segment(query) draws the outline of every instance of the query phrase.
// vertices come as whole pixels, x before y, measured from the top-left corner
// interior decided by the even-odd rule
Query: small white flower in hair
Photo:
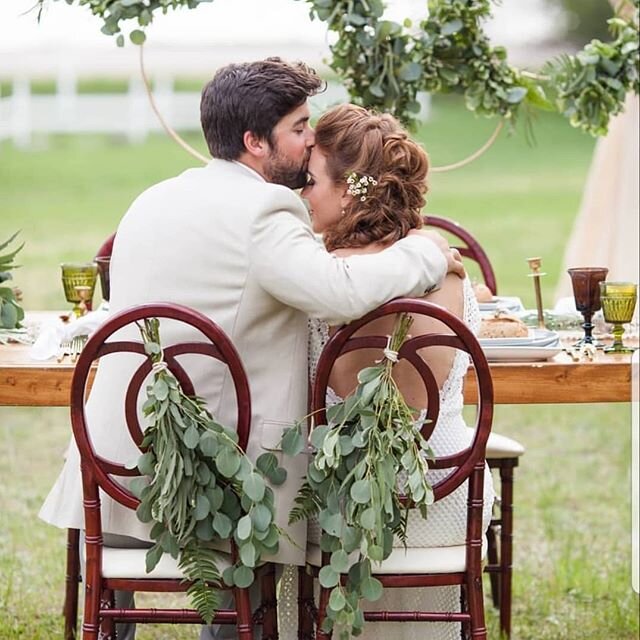
[[[378,183],[373,177],[364,175],[360,176],[355,172],[351,172],[346,179],[348,185],[347,190],[348,194],[354,197],[359,197],[360,201],[364,202],[366,199],[369,185],[376,186]]]

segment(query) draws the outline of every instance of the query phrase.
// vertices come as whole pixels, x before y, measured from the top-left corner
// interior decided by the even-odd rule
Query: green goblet
[[[600,296],[603,314],[605,321],[613,324],[613,331],[614,341],[612,345],[604,349],[604,353],[632,353],[635,349],[623,345],[622,338],[624,331],[624,324],[631,322],[637,301],[637,285],[630,282],[605,282],[600,283]]]
[[[66,299],[69,302],[74,304],[73,313],[78,317],[84,312],[80,304],[84,299],[85,309],[91,310],[91,304],[97,279],[97,267],[95,263],[65,263],[61,264],[62,276],[62,282]],[[88,292],[82,289],[82,287],[89,287]],[[81,296],[79,291],[83,291]]]

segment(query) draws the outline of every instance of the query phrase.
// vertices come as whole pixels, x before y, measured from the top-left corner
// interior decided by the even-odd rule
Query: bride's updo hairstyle
[[[390,244],[406,236],[409,230],[422,227],[421,211],[424,206],[427,188],[428,156],[420,146],[409,138],[406,132],[395,118],[388,114],[376,114],[356,105],[346,104],[331,109],[320,117],[315,130],[315,144],[326,157],[328,175],[337,186],[344,185],[346,191],[348,186],[347,179],[354,173],[356,182],[365,176],[375,180],[375,184],[369,181],[364,199],[359,195],[348,196],[349,201],[340,220],[324,232],[324,243],[329,251],[347,247],[362,247],[373,243]]]

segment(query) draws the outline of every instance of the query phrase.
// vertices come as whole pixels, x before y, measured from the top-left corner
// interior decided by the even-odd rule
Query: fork
[[[72,362],[75,363],[87,340],[87,336],[80,335],[73,338],[71,342],[70,353]]]
[[[66,355],[70,356],[72,364],[75,363],[87,340],[87,336],[83,336],[81,335],[62,341],[57,354],[57,361],[61,362]]]
[[[61,341],[59,346],[58,351],[56,355],[57,362],[61,362],[65,356],[71,353],[71,339]]]

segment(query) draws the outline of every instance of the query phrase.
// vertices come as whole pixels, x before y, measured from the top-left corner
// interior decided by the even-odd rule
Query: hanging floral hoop
[[[429,0],[429,17],[420,22],[417,34],[410,33],[411,23],[407,20],[402,24],[383,19],[384,0],[304,0],[310,6],[310,17],[324,22],[339,37],[331,48],[333,57],[329,65],[340,75],[354,103],[390,112],[408,124],[413,124],[420,107],[415,96],[421,91],[463,93],[467,109],[486,116],[498,116],[513,121],[523,107],[558,111],[568,118],[572,125],[597,136],[606,134],[610,118],[622,111],[626,92],[640,92],[638,64],[639,37],[637,28],[640,0],[621,0],[618,16],[608,20],[613,39],[606,44],[595,39],[575,55],[562,56],[544,65],[542,75],[528,74],[508,64],[505,48],[492,46],[481,24],[491,13],[491,0]],[[135,19],[140,27],[129,31],[129,39],[136,45],[145,41],[144,28],[152,22],[154,14],[181,7],[193,9],[206,0],[65,0],[70,4],[85,6],[104,21],[102,33],[115,36],[118,46],[124,46],[123,23]],[[38,0],[41,7],[46,0]]]
[[[491,0],[429,0],[429,17],[421,22],[417,36],[408,32],[412,25],[408,19],[403,24],[381,19],[385,9],[383,0],[305,0],[310,6],[310,18],[322,20],[338,37],[332,50],[331,68],[340,75],[353,103],[393,114],[409,126],[415,125],[420,106],[416,98],[419,91],[463,93],[467,109],[485,116],[498,116],[502,118],[486,143],[464,160],[448,165],[432,168],[432,172],[444,172],[463,167],[476,159],[492,146],[506,121],[514,123],[520,111],[535,108],[562,113],[571,124],[595,136],[606,135],[610,118],[622,111],[627,91],[640,91],[638,63],[639,39],[637,26],[640,0],[620,0],[618,15],[607,22],[615,39],[607,44],[595,39],[575,55],[565,55],[545,64],[541,76],[509,66],[504,47],[492,47],[480,23],[491,15]],[[122,21],[135,20],[142,29],[152,22],[154,13],[180,7],[192,9],[209,0],[65,0],[69,4],[85,5],[104,21],[102,33],[116,36],[117,46],[125,46]],[[137,28],[128,32],[131,42],[140,46],[140,68],[151,106],[168,135],[193,156],[206,164],[207,158],[188,145],[165,121],[155,102],[145,70],[142,46],[146,38],[144,31]],[[41,10],[46,0],[38,0]]]

